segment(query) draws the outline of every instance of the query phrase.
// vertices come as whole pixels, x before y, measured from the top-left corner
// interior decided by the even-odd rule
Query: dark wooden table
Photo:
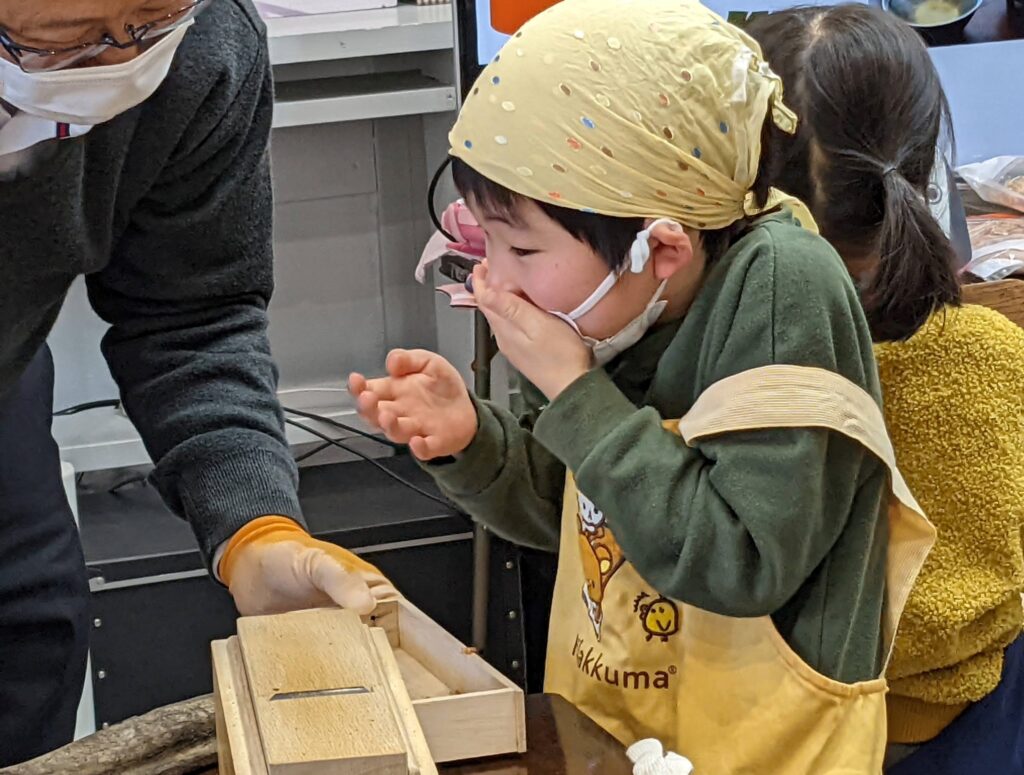
[[[952,44],[961,43],[980,43],[1013,40],[1024,38],[1024,23],[1010,14],[1008,0],[985,0],[973,19],[969,23],[965,29],[962,41],[953,41]]]
[[[45,756],[3,772],[13,775],[44,775],[79,772],[83,775],[112,775],[127,772],[152,771],[158,758],[163,768],[192,775],[218,775],[212,766],[217,750],[213,736],[213,702],[209,695],[156,710],[126,723],[116,725]],[[440,766],[440,775],[632,775],[632,767],[621,745],[565,700],[555,696],[535,695],[526,699],[527,754]]]
[[[985,0],[962,32],[940,31],[935,38],[927,34],[921,33],[929,45],[938,47],[1015,40],[1024,38],[1024,12],[1010,13],[1011,3],[1022,0]]]
[[[535,695],[527,698],[526,705],[528,752],[520,756],[511,756],[439,766],[440,775],[632,775],[632,766],[619,743],[568,702],[557,696]],[[195,775],[217,775],[217,770],[205,770]]]
[[[527,698],[526,707],[528,753],[518,757],[506,757],[439,767],[442,775],[631,775],[632,767],[621,745],[568,702],[559,697],[538,695]]]

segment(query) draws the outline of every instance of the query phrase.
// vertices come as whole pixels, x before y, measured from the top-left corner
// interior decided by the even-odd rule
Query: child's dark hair
[[[568,208],[538,200],[534,200],[543,211],[577,239],[586,244],[598,254],[612,270],[619,270],[627,259],[629,250],[644,225],[644,219],[607,216]],[[500,214],[509,214],[523,197],[483,176],[459,158],[452,157],[452,174],[457,189],[464,198],[470,198]],[[725,253],[738,236],[750,226],[746,219],[727,228],[701,232],[707,265]]]
[[[822,233],[848,262],[877,258],[877,270],[862,293],[863,304],[875,341],[905,340],[915,333],[936,310],[960,303],[954,250],[927,206],[925,196],[935,161],[940,132],[949,125],[949,108],[937,74],[921,39],[911,28],[881,10],[861,5],[842,5],[825,8],[796,8],[753,19],[746,30],[760,43],[773,70],[784,80],[787,104],[800,116],[797,137],[774,143],[775,152],[763,161],[778,187],[810,204]]]

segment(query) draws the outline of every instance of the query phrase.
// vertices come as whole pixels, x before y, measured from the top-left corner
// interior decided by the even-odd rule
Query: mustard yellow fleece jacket
[[[939,312],[907,342],[875,345],[887,420],[901,472],[938,531],[938,540],[912,594],[897,639],[894,657],[889,670],[889,741],[916,744],[933,738],[970,704],[989,694],[1001,680],[1004,649],[1022,632],[1024,576],[1022,529],[1024,525],[1024,330],[998,313],[975,305]]]

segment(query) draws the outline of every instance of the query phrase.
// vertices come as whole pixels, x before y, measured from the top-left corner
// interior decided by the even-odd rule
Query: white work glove
[[[662,745],[657,739],[645,739],[637,742],[628,748],[626,754],[634,765],[633,770],[634,775],[692,775],[694,768],[692,763],[684,757],[672,752],[665,753]]]
[[[283,613],[288,611],[337,605],[363,615],[371,613],[380,601],[397,598],[396,590],[378,569],[341,547],[314,539],[295,521],[284,517],[268,516],[256,520],[241,528],[230,541],[220,560],[219,575],[229,589],[241,614],[245,616]]]

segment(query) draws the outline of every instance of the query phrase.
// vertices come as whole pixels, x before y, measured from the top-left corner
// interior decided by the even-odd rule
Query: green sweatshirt
[[[512,542],[556,552],[566,467],[573,472],[582,491],[602,509],[627,559],[659,593],[712,612],[737,618],[771,615],[779,632],[802,659],[819,672],[846,683],[875,678],[881,671],[881,619],[888,529],[882,506],[889,479],[882,463],[849,438],[821,429],[783,429],[735,433],[689,446],[662,427],[662,419],[683,417],[706,387],[733,374],[774,363],[818,367],[837,372],[880,398],[870,336],[854,289],[842,262],[826,242],[797,226],[788,213],[764,217],[709,269],[704,285],[684,319],[658,327],[617,360],[580,378],[547,407],[535,387],[524,385],[528,411],[520,419],[492,403],[477,402],[480,427],[473,444],[456,460],[427,466],[442,489],[470,515]]]

